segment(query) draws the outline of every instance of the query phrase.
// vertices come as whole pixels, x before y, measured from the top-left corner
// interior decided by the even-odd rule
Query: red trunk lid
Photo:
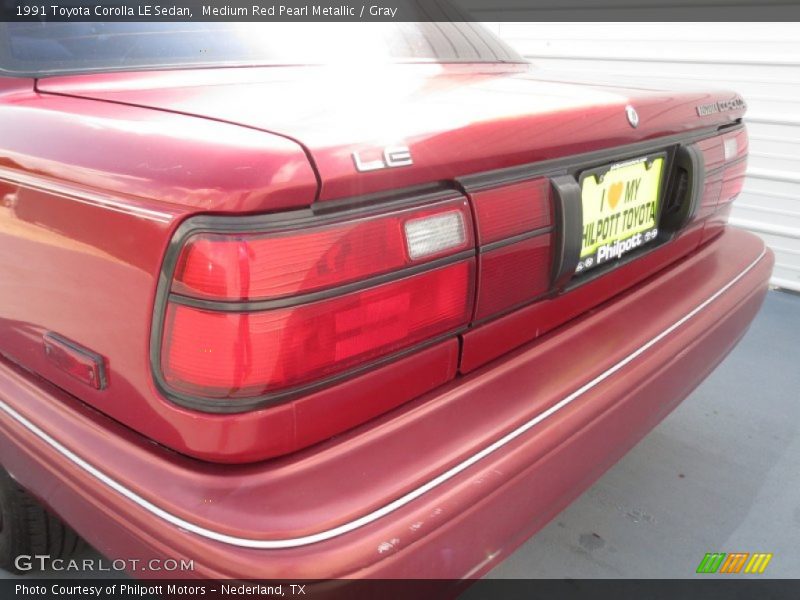
[[[307,150],[321,179],[320,201],[454,179],[460,176],[577,154],[731,122],[742,116],[743,109],[699,115],[696,107],[735,97],[729,92],[667,91],[567,83],[527,65],[459,65],[405,64],[379,67],[278,67],[123,73],[50,78],[38,81],[38,91],[71,95],[195,115],[280,134],[300,142]],[[353,162],[354,151],[365,161],[379,158],[384,148],[407,145],[414,165],[358,173]],[[639,112],[639,126],[634,129],[627,121],[625,107],[630,104]]]

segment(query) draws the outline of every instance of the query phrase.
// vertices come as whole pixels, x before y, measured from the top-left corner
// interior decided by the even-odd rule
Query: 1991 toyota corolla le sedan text
[[[18,553],[67,554],[75,535],[32,500],[33,496],[110,559],[192,559],[192,576],[245,578],[478,577],[546,523],[663,418],[717,365],[743,335],[764,298],[774,258],[757,237],[727,226],[731,204],[742,188],[748,147],[742,99],[733,92],[669,91],[579,85],[526,63],[491,35],[470,24],[312,25],[31,23],[2,25],[0,104],[0,448],[4,470],[2,550],[6,565]]]

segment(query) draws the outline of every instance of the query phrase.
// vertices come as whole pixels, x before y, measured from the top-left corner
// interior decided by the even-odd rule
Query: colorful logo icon
[[[773,553],[706,553],[704,557],[697,568],[696,573],[701,574],[737,574],[741,573],[750,574],[762,574],[773,557]]]

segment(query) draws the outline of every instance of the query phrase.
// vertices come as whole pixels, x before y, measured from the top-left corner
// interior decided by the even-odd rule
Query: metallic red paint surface
[[[326,530],[364,515],[414,489],[556,403],[610,368],[717,295],[690,319],[557,412],[463,472],[393,512],[351,532],[326,541],[284,550],[247,549],[209,540],[167,524],[85,473],[5,414],[0,421],[0,456],[11,473],[58,512],[110,558],[186,557],[195,561],[196,571],[180,576],[323,578],[348,575],[394,577],[459,577],[480,575],[542,525],[606,469],[677,404],[722,359],[746,330],[766,292],[774,257],[757,237],[729,228],[711,242],[579,320],[570,323],[459,380],[318,447],[262,464],[226,467],[199,462],[168,452],[81,404],[49,384],[4,362],[0,366],[0,399],[73,452],[162,509],[220,533],[258,539],[282,539]]]
[[[103,74],[37,80],[0,79],[0,120],[4,125],[0,145],[0,247],[14,249],[0,256],[0,336],[2,353],[109,416],[165,446],[194,457],[221,462],[249,462],[289,452],[372,417],[455,377],[456,339],[290,403],[245,414],[220,416],[184,409],[165,399],[152,381],[149,358],[150,329],[161,262],[173,232],[183,219],[198,213],[247,214],[306,207],[314,203],[453,178],[733,122],[742,109],[698,118],[694,105],[731,97],[731,93],[673,92],[577,85],[551,81],[534,69],[517,65],[398,65],[373,72],[319,67],[285,67]],[[46,331],[54,331],[109,359],[108,389],[91,390],[45,360],[41,338]],[[415,158],[413,167],[356,173],[350,153],[405,142]],[[492,357],[531,338],[487,337],[485,354]],[[694,246],[674,242],[660,254],[666,264]],[[639,110],[641,125],[635,130],[626,122],[623,107],[630,102]],[[572,306],[579,294],[556,310],[555,322],[579,313]],[[466,343],[462,366],[465,371],[478,365]],[[605,289],[634,282],[612,274]]]

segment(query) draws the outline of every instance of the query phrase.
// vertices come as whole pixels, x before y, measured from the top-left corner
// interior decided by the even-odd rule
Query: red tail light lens
[[[747,164],[746,160],[742,160],[726,168],[724,172],[718,204],[720,208],[723,204],[733,202],[741,192],[744,186]]]
[[[186,245],[178,261],[173,284],[173,292],[203,298],[227,300],[249,300],[282,297],[320,290],[387,273],[462,251],[473,246],[468,207],[465,199],[456,199],[422,209],[408,209],[355,221],[348,221],[265,234],[228,234],[206,233],[193,236]]]
[[[477,300],[476,319],[482,319],[509,309],[522,303],[528,302],[549,290],[552,261],[552,235],[544,234],[482,253],[479,260],[481,276]]]
[[[549,226],[552,222],[552,212],[550,194],[550,179],[540,178],[534,180],[508,185],[472,194],[477,216],[480,244],[486,244]]]
[[[475,208],[480,246],[478,265],[478,289],[475,319],[483,320],[530,301],[544,293],[550,286],[553,252],[553,236],[548,230],[553,224],[553,205],[551,195],[552,184],[550,178],[538,178],[474,192],[470,195]]]
[[[713,238],[724,230],[728,222],[732,203],[742,191],[746,175],[748,148],[749,144],[747,130],[743,127],[732,132],[716,136],[697,142],[697,147],[703,152],[705,167],[705,183],[700,205],[695,218],[704,222],[701,243]]]
[[[748,148],[748,137],[746,129],[742,128],[736,131],[723,135],[716,136],[697,142],[697,146],[703,154],[705,167],[705,181],[700,208],[696,216],[702,219],[711,216],[726,203],[732,202],[742,190],[746,171]]]
[[[163,341],[162,370],[167,383],[178,391],[210,397],[237,397],[258,395],[302,384],[346,370],[355,365],[418,343],[466,324],[472,308],[471,293],[474,267],[472,261],[463,261],[418,275],[346,295],[295,307],[249,313],[209,311],[172,303],[168,307]]]
[[[706,172],[710,172],[722,166],[725,161],[723,144],[721,135],[712,137],[698,141],[696,145],[703,155],[704,161],[704,165]]]
[[[724,171],[718,204],[718,208],[735,200],[741,192],[744,184],[747,166],[747,158],[749,143],[747,130],[743,128],[737,131],[722,136],[722,144],[726,167]]]

